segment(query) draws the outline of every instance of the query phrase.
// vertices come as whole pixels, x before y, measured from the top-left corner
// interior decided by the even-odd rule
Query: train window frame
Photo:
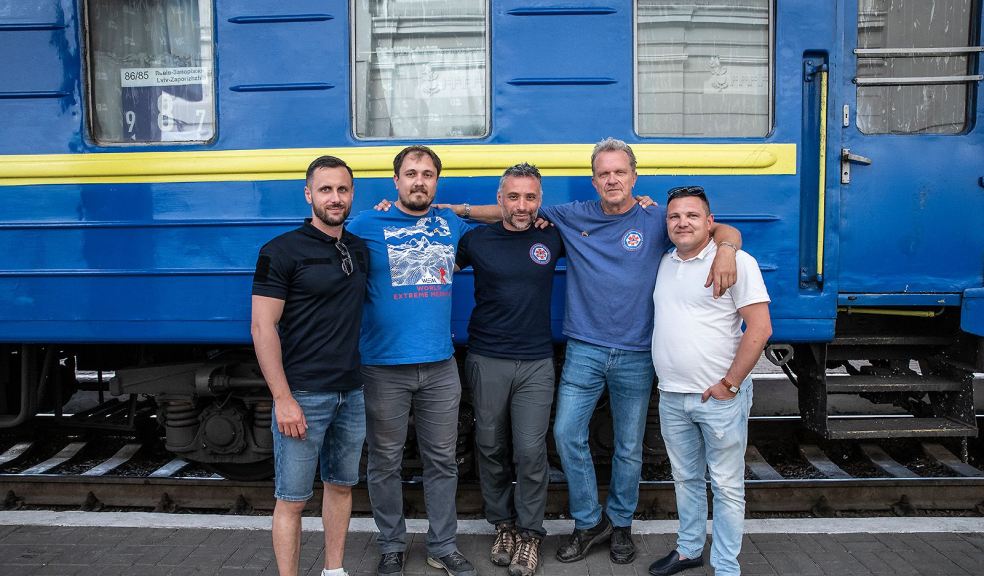
[[[91,0],[80,0],[78,4],[82,58],[82,68],[81,82],[84,93],[83,122],[84,127],[83,137],[89,145],[107,148],[189,147],[214,144],[219,138],[219,123],[218,88],[217,84],[218,52],[216,44],[216,8],[213,0],[197,0],[200,11],[208,15],[211,29],[207,45],[209,48],[208,81],[201,84],[211,92],[211,109],[212,131],[210,137],[204,140],[148,141],[121,141],[102,139],[96,136],[95,122],[97,117],[96,110],[97,106],[95,84],[93,77],[95,70],[92,60],[93,56],[92,43],[92,29],[89,24]],[[202,11],[203,6],[208,8]]]
[[[492,64],[492,0],[480,0],[485,4],[484,33],[485,66],[483,95],[484,101],[484,120],[482,133],[477,135],[424,137],[420,136],[360,136],[357,129],[358,123],[357,110],[359,103],[356,60],[357,55],[356,4],[361,0],[349,0],[349,79],[350,83],[349,106],[350,132],[352,138],[357,141],[372,142],[432,142],[449,140],[454,141],[480,141],[490,138],[492,131]]]
[[[765,132],[760,135],[687,135],[645,134],[640,130],[639,63],[639,0],[633,0],[632,33],[632,72],[633,132],[637,137],[648,139],[681,139],[688,140],[711,139],[765,140],[771,137],[775,132],[776,80],[776,25],[777,11],[776,6],[777,0],[771,0],[767,2],[769,11],[768,22],[768,66],[767,71],[768,85],[767,96],[768,102],[767,111],[767,124]]]
[[[965,135],[973,131],[977,123],[976,111],[980,80],[950,83],[961,84],[966,88],[963,112],[963,124],[960,129],[952,132],[900,131],[866,131],[862,126],[861,117],[861,92],[867,87],[878,87],[877,84],[862,85],[858,82],[859,78],[868,79],[878,79],[877,76],[859,76],[860,60],[866,57],[861,52],[861,35],[860,16],[861,0],[856,1],[853,18],[855,24],[853,59],[853,75],[851,80],[854,85],[853,96],[853,127],[860,134],[866,137],[904,137],[919,136],[948,137]],[[952,48],[980,48],[984,42],[979,24],[984,3],[980,0],[969,0],[970,7],[968,13],[967,46],[951,47]],[[981,68],[981,51],[967,53],[967,76],[984,74]],[[942,86],[948,83],[924,84],[914,84],[914,86]],[[908,48],[887,47],[883,50],[895,50],[904,51]],[[903,76],[899,78],[918,78]],[[883,56],[887,59],[893,56]]]

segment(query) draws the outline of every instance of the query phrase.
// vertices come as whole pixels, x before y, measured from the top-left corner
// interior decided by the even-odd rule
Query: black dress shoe
[[[597,525],[591,528],[584,530],[575,529],[568,541],[559,548],[556,554],[556,558],[561,562],[572,562],[583,559],[592,545],[602,542],[609,538],[612,532],[612,526],[606,515],[603,512],[601,519]]]
[[[636,553],[636,548],[631,537],[631,527],[614,527],[612,533],[610,543],[610,558],[613,563],[618,564],[629,564],[634,560]]]
[[[664,557],[652,563],[649,568],[649,574],[653,576],[669,576],[676,573],[690,568],[703,566],[703,557],[681,560],[677,550],[673,550]]]

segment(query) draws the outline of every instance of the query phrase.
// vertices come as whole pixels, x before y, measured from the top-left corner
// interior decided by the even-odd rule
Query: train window
[[[369,139],[473,138],[487,135],[489,122],[488,67],[488,0],[354,0],[353,5],[353,99],[355,137]]]
[[[940,0],[933,2],[922,0],[858,0],[857,76],[857,125],[866,134],[956,134],[966,129],[974,49],[971,40],[975,12],[972,0]]]
[[[770,131],[772,122],[772,0],[637,0],[635,20],[635,119],[637,133],[642,136],[688,137],[763,137]]]
[[[215,133],[215,114],[213,77],[212,2],[208,0],[89,0],[84,4],[87,36],[89,123],[91,137],[97,143],[106,145],[140,143],[188,143],[210,141]]]

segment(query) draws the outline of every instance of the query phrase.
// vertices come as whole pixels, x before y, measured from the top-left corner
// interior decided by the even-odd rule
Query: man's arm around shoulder
[[[459,204],[437,204],[436,207],[449,209],[459,217],[483,223],[489,224],[501,221],[502,215],[500,207],[496,204],[479,205]]]
[[[705,287],[709,287],[713,284],[713,295],[715,299],[721,297],[737,280],[737,252],[742,246],[741,233],[735,228],[726,224],[713,223],[710,229],[713,242],[717,243],[718,250],[705,283]]]
[[[252,306],[251,331],[256,355],[263,375],[274,399],[278,428],[285,436],[304,438],[307,426],[303,412],[291,393],[283,367],[281,342],[277,326],[283,312],[285,301],[277,298],[252,295]]]

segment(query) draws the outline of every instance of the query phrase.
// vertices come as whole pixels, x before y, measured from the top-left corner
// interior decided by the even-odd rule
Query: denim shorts
[[[292,391],[293,396],[303,411],[307,426],[305,440],[283,435],[278,429],[275,410],[273,416],[272,429],[274,438],[275,478],[275,498],[279,500],[299,502],[312,498],[316,466],[320,459],[320,473],[323,482],[343,486],[353,486],[359,482],[359,466],[365,438],[365,404],[362,387],[350,391],[340,392],[318,392]]]

